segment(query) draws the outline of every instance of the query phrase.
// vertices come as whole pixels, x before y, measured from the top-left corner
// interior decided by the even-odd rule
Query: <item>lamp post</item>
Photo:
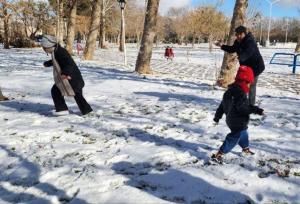
[[[289,24],[289,20],[290,19],[286,18],[286,32],[285,41],[285,45],[287,42],[288,34]]]
[[[268,32],[266,44],[267,48],[270,44],[270,34],[271,26],[272,14],[272,10],[273,4],[274,4],[280,1],[281,0],[264,0],[268,2],[270,7],[269,8],[269,16],[270,14],[269,19]]]
[[[126,5],[126,0],[117,0],[120,6],[121,10],[121,40],[119,50],[122,52],[124,52],[124,65],[127,66],[127,60],[126,51],[126,47],[125,43],[126,45],[125,29],[125,19],[124,12]]]

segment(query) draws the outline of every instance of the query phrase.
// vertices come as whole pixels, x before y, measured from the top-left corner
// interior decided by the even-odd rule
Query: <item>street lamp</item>
[[[126,6],[126,2],[127,4],[126,0],[118,0],[121,10],[124,10]]]
[[[286,18],[286,32],[285,41],[285,45],[287,42],[288,34],[289,24],[289,20],[290,19]]]
[[[272,10],[273,4],[274,4],[280,1],[281,0],[264,0],[267,1],[269,3],[270,7],[269,9],[270,9],[269,13],[270,15],[269,19],[268,32],[266,44],[267,48],[270,44],[270,34],[271,26]]]
[[[124,65],[127,66],[126,48],[126,47],[125,43],[126,45],[125,29],[125,21],[124,12],[126,5],[126,0],[117,0],[120,6],[121,10],[121,41],[119,49],[122,52],[124,52]]]

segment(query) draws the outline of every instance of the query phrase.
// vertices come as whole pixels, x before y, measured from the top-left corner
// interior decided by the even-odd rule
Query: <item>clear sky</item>
[[[235,0],[161,0],[160,5],[160,13],[164,14],[172,7],[188,7],[192,8],[197,6],[199,5],[216,4],[216,2],[223,2],[219,7],[227,16],[231,16],[232,14],[235,3]],[[273,13],[272,17],[278,18],[285,17],[295,17],[300,19],[300,0],[279,0],[279,2],[274,4],[273,7]],[[249,0],[249,7],[252,8],[256,8],[256,10],[262,12],[264,16],[269,16],[269,3],[265,0]],[[142,0],[137,0],[138,2],[142,1],[143,2]],[[270,1],[276,1],[274,0],[267,0]]]
[[[298,17],[300,20],[300,0],[280,0],[279,2],[274,4],[272,12],[274,14],[271,16],[280,18],[281,17]],[[261,11],[262,12],[264,16],[269,16],[269,2],[268,4],[266,0],[250,0],[249,6],[252,7],[250,6],[257,8],[257,11]],[[226,15],[232,15],[233,7],[234,9],[235,0],[223,0],[223,2],[221,6],[220,5],[220,10],[224,11]],[[216,0],[209,0],[211,1],[205,0],[191,0],[190,4],[193,8],[194,7],[198,5],[201,5],[209,3],[215,3],[218,1]],[[271,1],[275,1],[273,0],[268,0]]]

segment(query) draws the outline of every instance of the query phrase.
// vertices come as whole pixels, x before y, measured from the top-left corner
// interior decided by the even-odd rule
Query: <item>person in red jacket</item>
[[[172,48],[168,46],[167,47],[165,51],[165,57],[167,60],[171,59],[169,60],[173,60],[174,56],[174,53]]]
[[[241,147],[243,152],[247,154],[254,154],[249,148],[249,143],[248,134],[247,130],[250,117],[250,114],[254,114],[263,115],[264,110],[256,106],[251,105],[247,99],[247,95],[250,90],[250,86],[254,81],[254,75],[252,69],[249,67],[241,65],[235,78],[235,82],[229,86],[228,90],[224,94],[223,99],[215,114],[214,120],[217,124],[224,114],[226,115],[226,123],[231,131],[226,137],[224,142],[217,153],[212,155],[212,159],[218,163],[222,163],[222,156],[227,153],[229,153],[238,143]]]

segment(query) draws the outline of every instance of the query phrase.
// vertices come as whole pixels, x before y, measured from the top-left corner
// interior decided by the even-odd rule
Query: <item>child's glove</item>
[[[260,115],[264,115],[264,109],[258,108],[256,110],[256,114]]]
[[[264,115],[264,109],[262,109],[257,106],[251,106],[253,105],[250,106],[252,110],[252,113],[260,115]]]
[[[213,119],[216,124],[220,123],[219,122],[219,119],[217,118],[215,118]]]
[[[259,108],[258,113],[260,115],[264,115],[264,109]]]

